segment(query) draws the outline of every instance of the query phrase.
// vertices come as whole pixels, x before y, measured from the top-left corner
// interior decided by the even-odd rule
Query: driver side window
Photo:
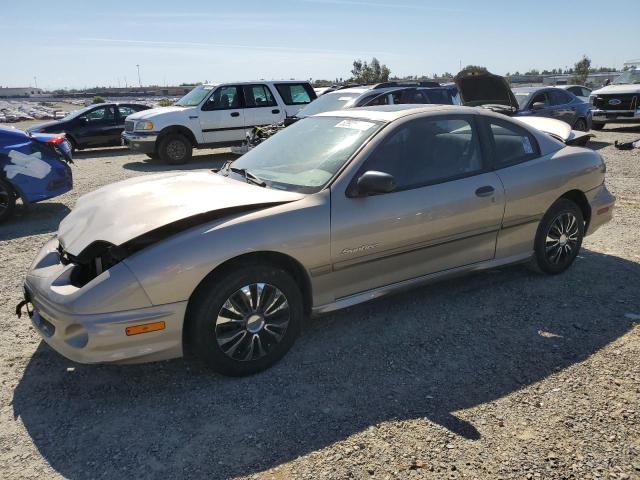
[[[550,106],[550,101],[547,94],[545,93],[540,93],[536,95],[535,95],[531,101],[530,104],[532,106],[536,103],[542,103],[546,107]]]
[[[103,122],[109,122],[115,120],[115,113],[113,107],[101,107],[93,110],[89,112],[84,116],[88,121],[92,123]]]
[[[404,190],[439,183],[480,173],[483,169],[482,160],[476,129],[470,116],[429,117],[410,121],[400,127],[373,152],[366,162],[363,171],[374,170],[393,175],[396,183],[396,190]]]
[[[239,89],[237,86],[223,86],[216,89],[203,106],[202,109],[210,111],[213,110],[224,110],[241,108]]]

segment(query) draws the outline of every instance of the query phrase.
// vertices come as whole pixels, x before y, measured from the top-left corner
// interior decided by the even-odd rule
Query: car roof
[[[210,83],[212,82],[203,83],[202,86],[207,87],[216,87],[222,85],[239,85],[262,84],[276,84],[274,83],[283,84],[291,83],[294,84],[305,83],[309,83],[308,80],[256,80],[252,81],[246,81],[228,82]]]
[[[454,114],[478,114],[479,110],[474,107],[468,107],[453,105],[425,104],[397,104],[391,105],[353,108],[321,113],[314,115],[319,116],[341,117],[375,121],[390,122],[403,117],[420,113],[434,112],[438,112]]]

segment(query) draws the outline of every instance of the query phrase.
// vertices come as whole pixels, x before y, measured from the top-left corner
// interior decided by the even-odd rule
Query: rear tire
[[[171,134],[167,134],[161,141],[158,150],[159,157],[164,162],[172,165],[185,164],[191,159],[193,146],[190,141],[184,135],[177,133],[173,133]]]
[[[11,217],[15,208],[15,204],[16,198],[15,193],[13,189],[9,183],[2,179],[0,179],[0,224],[6,220]]]
[[[195,292],[189,310],[187,331],[190,350],[213,370],[224,375],[237,376],[251,375],[266,369],[282,358],[292,346],[299,334],[304,312],[302,295],[292,276],[277,266],[268,265],[240,264],[233,269],[204,281]]]
[[[599,123],[593,122],[592,125],[592,129],[595,130],[599,131],[605,128],[605,123]]]
[[[534,244],[534,255],[532,259],[532,266],[537,271],[553,275],[561,273],[571,266],[579,252],[584,235],[584,220],[581,209],[572,201],[564,198],[555,202],[545,214],[539,225]]]

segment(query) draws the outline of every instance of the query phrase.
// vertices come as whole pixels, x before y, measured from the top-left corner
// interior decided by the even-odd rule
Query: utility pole
[[[33,77],[36,90],[38,88],[37,85],[37,77],[35,76]]]
[[[136,65],[137,69],[139,84],[140,89],[142,87],[141,83],[140,72],[140,65],[138,64]]]

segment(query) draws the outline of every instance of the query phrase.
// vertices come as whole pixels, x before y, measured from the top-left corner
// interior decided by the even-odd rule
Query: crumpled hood
[[[45,129],[53,127],[61,126],[64,122],[62,122],[59,120],[54,120],[52,121],[46,122],[33,125],[26,129],[27,132],[36,132],[43,128]]]
[[[519,109],[518,103],[507,81],[501,76],[492,74],[486,70],[468,69],[464,69],[453,78],[458,90],[463,105],[470,106],[497,105],[503,105],[510,108],[515,112]]]
[[[293,201],[303,198],[303,194],[282,191],[256,186],[206,171],[182,173],[170,173],[138,177],[106,186],[81,197],[72,211],[61,221],[58,232],[58,238],[65,251],[77,257],[88,245],[96,241],[105,241],[115,245],[120,245],[143,234],[172,223],[202,214],[231,208],[274,205]]]
[[[627,94],[640,93],[640,84],[622,84],[618,85],[610,85],[591,92],[591,95],[608,94]]]
[[[158,115],[171,113],[176,112],[185,112],[192,109],[192,107],[168,106],[170,107],[160,107],[144,110],[127,116],[126,120],[145,120],[149,119],[152,120],[152,117],[157,117]]]

